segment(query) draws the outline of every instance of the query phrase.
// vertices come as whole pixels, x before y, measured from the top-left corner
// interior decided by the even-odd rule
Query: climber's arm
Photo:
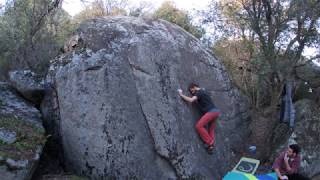
[[[190,97],[186,96],[182,93],[182,90],[178,90],[180,97],[184,100],[191,103],[197,100],[197,96]]]

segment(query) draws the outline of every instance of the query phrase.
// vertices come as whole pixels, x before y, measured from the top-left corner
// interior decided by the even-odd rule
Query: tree
[[[127,0],[95,0],[90,4],[83,10],[74,17],[74,23],[79,24],[83,21],[86,20],[98,17],[109,16],[123,15],[127,15],[127,11],[125,9],[127,5]]]
[[[93,18],[105,16],[106,15],[103,2],[99,0],[93,1],[90,5],[85,7],[85,9],[80,12],[81,13],[76,14],[74,18],[73,17],[73,22],[77,24],[78,24],[85,20]]]
[[[153,10],[153,6],[151,2],[145,1],[139,1],[141,2],[137,5],[134,5],[129,8],[129,16],[139,17],[148,16],[150,15],[152,10]]]
[[[143,16],[148,16],[148,14],[152,8],[152,4],[148,3],[145,1],[140,2],[139,6],[129,6],[127,0],[96,0],[75,16],[74,21],[77,25],[78,24],[85,20],[98,17],[107,16],[126,15],[138,17]],[[169,1],[167,1],[162,4],[162,6],[154,12],[152,16],[155,18],[159,18],[167,20],[180,26],[198,38],[201,38],[204,33],[204,29],[199,27],[194,26],[191,22],[191,19],[187,12],[177,9],[173,3]]]
[[[156,18],[163,19],[173,23],[176,24],[195,36],[195,37],[200,38],[202,37],[204,33],[204,29],[199,27],[194,26],[191,21],[191,19],[187,12],[180,10],[170,1],[167,1],[163,2],[160,8],[156,10],[153,16]]]
[[[220,24],[235,34],[234,38],[242,39],[257,45],[259,47],[254,54],[250,64],[253,70],[258,76],[259,80],[257,85],[259,89],[258,93],[264,93],[266,89],[269,102],[261,101],[257,102],[256,107],[265,106],[274,106],[278,103],[281,91],[285,81],[292,79],[294,76],[295,68],[303,63],[304,58],[301,58],[304,49],[308,46],[315,46],[319,45],[319,34],[320,0],[274,0],[229,0],[218,3],[220,11],[220,21],[209,18],[218,16],[208,16],[207,22],[222,22]]]
[[[27,68],[44,73],[50,58],[53,58],[57,53],[56,49],[60,49],[53,45],[57,44],[52,33],[52,29],[53,25],[50,26],[49,23],[54,21],[49,21],[49,17],[55,17],[61,6],[61,0],[17,0],[13,1],[7,1],[5,9],[2,15],[0,15],[0,63],[8,65],[6,69],[1,65],[2,74],[11,69]],[[61,19],[68,17],[65,16]],[[42,45],[46,44],[46,46]]]
[[[224,38],[215,42],[213,49],[214,54],[221,60],[230,76],[235,86],[250,99],[250,104],[254,105],[257,104],[258,98],[256,85],[258,81],[258,78],[252,68],[251,62],[255,54],[253,53],[257,51],[255,45],[250,42],[240,39],[238,40],[234,39],[232,40]]]
[[[104,0],[105,8],[106,15],[117,15],[121,14],[122,16],[122,13],[126,12],[125,9],[128,5],[128,0]]]

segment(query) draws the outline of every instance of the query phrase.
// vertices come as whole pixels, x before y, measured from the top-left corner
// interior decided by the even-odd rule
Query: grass
[[[0,156],[6,158],[8,158],[15,159],[15,155],[13,155],[13,154],[2,151],[0,151]]]
[[[0,155],[1,157],[5,157],[7,154],[1,151],[0,150]]]
[[[7,144],[3,142],[0,142],[0,156],[2,153],[3,157],[9,157],[16,160],[23,159],[29,159],[33,158],[34,154],[37,149],[37,146],[45,143],[46,139],[44,135],[44,129],[36,127],[33,124],[26,122],[23,121],[11,116],[1,116],[0,114],[0,127],[10,131],[14,131],[16,134],[16,140],[15,142],[11,144]]]
[[[7,144],[6,143],[0,139],[0,146],[3,145]]]

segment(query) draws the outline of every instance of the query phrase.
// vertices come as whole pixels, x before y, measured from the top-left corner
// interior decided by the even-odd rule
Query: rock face
[[[44,95],[44,90],[45,90],[44,86],[44,82],[41,78],[36,76],[32,71],[28,70],[23,70],[25,71],[15,71],[9,72],[9,78],[11,83],[13,87],[27,99],[35,104],[39,105]]]
[[[319,106],[320,104],[320,66],[319,66],[314,63],[310,63],[303,66],[297,68],[296,74],[297,76],[301,81],[300,85],[299,85],[296,93],[297,99],[307,98],[316,101]]]
[[[55,59],[52,63],[47,79],[56,93],[49,97],[45,107],[58,100],[58,112],[50,111],[61,117],[58,123],[62,140],[67,167],[80,174],[88,176],[94,179],[108,179],[112,178],[123,179],[181,179],[185,178],[196,179],[220,179],[226,171],[230,170],[231,163],[234,158],[233,150],[237,149],[247,135],[247,107],[246,102],[232,85],[221,63],[201,45],[199,41],[179,27],[164,21],[157,21],[127,17],[109,17],[91,20],[81,25],[77,32],[79,42],[74,50]],[[182,101],[177,92],[178,88],[186,89],[190,82],[196,82],[210,92],[215,103],[222,113],[217,126],[215,149],[213,155],[208,155],[202,142],[196,132],[194,126],[199,116],[195,108]]]
[[[298,77],[303,80],[307,81],[311,86],[312,87],[320,87],[320,67],[313,63],[309,63],[304,66],[297,68],[297,72],[296,72]]]
[[[300,172],[310,177],[314,177],[320,174],[320,143],[319,145],[320,140],[320,136],[319,132],[320,126],[320,113],[319,111],[320,107],[313,101],[308,99],[304,99],[295,103],[296,111],[296,122],[295,127],[293,133],[289,135],[286,141],[282,144],[280,146],[278,151],[282,150],[290,144],[295,143],[299,144],[302,149],[302,153],[301,153],[303,160],[301,165]]]
[[[16,94],[14,89],[7,84],[0,82],[0,174],[1,180],[26,180],[31,179],[33,172],[37,165],[43,146],[45,138],[44,137],[44,130],[42,126],[41,117],[40,112],[29,103],[22,99]]]
[[[295,136],[290,137],[294,140],[302,147],[303,151],[304,162],[301,170],[311,177],[316,176],[314,175],[319,175],[320,171],[320,136],[319,132],[320,126],[320,110],[319,112],[320,107],[310,100],[301,100],[294,104],[297,108],[297,122],[295,130]]]

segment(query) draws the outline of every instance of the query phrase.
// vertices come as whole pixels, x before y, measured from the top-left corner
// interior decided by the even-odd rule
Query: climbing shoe
[[[209,145],[207,148],[207,150],[208,154],[212,154],[213,152],[214,146],[213,145]]]

